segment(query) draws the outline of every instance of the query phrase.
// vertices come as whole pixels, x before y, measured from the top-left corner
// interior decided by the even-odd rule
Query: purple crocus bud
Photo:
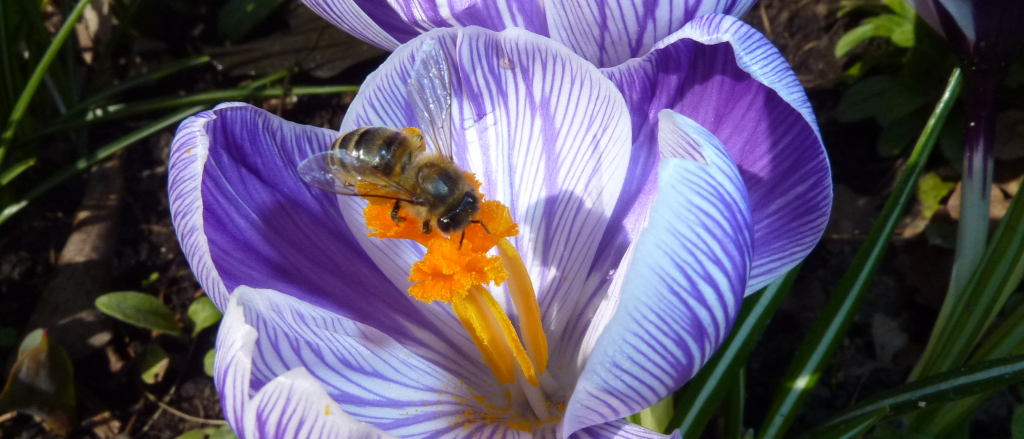
[[[451,68],[451,139],[455,163],[478,178],[482,194],[505,205],[520,234],[508,239],[524,269],[501,285],[477,285],[499,321],[514,322],[499,330],[515,344],[529,322],[509,298],[528,281],[539,317],[535,327],[547,336],[547,361],[530,354],[532,376],[498,343],[480,349],[478,327],[444,301],[424,302],[410,297],[410,269],[426,256],[417,241],[368,237],[363,199],[326,193],[302,181],[297,168],[306,158],[329,149],[340,132],[290,123],[245,103],[224,104],[186,120],[179,129],[171,149],[169,193],[176,232],[197,279],[225,315],[218,335],[215,380],[229,425],[243,438],[569,438],[660,438],[666,436],[622,420],[671,394],[694,375],[726,337],[744,296],[773,280],[806,257],[823,232],[831,206],[830,170],[814,118],[799,82],[777,50],[754,29],[727,15],[707,15],[692,21],[637,60],[602,70],[559,43],[518,28],[497,32],[478,27],[432,30],[402,45],[365,82],[341,124],[342,133],[363,126],[418,127],[407,86],[422,47],[439,47]],[[516,376],[502,381],[497,369]]]
[[[526,0],[492,0],[465,2],[439,0],[303,0],[305,4],[329,21],[347,32],[381,48],[392,50],[422,33],[436,28],[478,26],[497,31],[512,28],[521,28],[560,42],[582,57],[600,67],[612,66],[647,53],[654,45],[698,16],[715,13],[742,16],[753,4],[755,0],[625,0],[554,0],[548,1]]]
[[[1024,40],[1024,2],[1017,0],[909,0],[912,5],[921,17],[947,40],[968,70],[981,69],[1000,69],[1005,70]]]
[[[956,296],[965,285],[981,259],[988,233],[989,211],[993,165],[993,151],[998,94],[1011,62],[1024,40],[1024,0],[909,0],[919,15],[944,37],[960,60],[964,72],[967,121],[964,155],[961,217],[958,236],[957,253],[950,286],[950,297]]]

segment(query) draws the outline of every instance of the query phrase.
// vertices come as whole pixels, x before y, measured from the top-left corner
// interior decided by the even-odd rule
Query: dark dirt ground
[[[870,227],[902,162],[878,157],[873,146],[880,130],[872,123],[843,125],[833,117],[843,86],[835,81],[843,72],[843,63],[832,56],[835,41],[856,23],[836,18],[837,0],[762,0],[743,18],[768,36],[784,53],[809,91],[832,163],[836,185],[835,214],[824,238],[805,263],[796,283],[748,363],[747,425],[759,425],[790,360],[842,275]],[[876,392],[901,384],[922,351],[945,290],[944,277],[928,273],[948,273],[952,251],[930,245],[923,237],[894,239],[886,260],[839,353],[816,388],[792,431],[797,432]],[[162,383],[152,386],[139,382],[137,354],[154,336],[146,331],[120,324],[111,348],[76,363],[80,418],[94,421],[72,432],[71,437],[172,438],[185,431],[207,426],[170,413],[145,397],[144,392],[163,398],[177,382],[177,388],[166,404],[182,413],[201,418],[222,419],[215,388],[203,371],[202,356],[213,344],[215,330],[206,330],[191,344],[163,334],[155,338],[174,360]],[[154,293],[180,317],[201,291],[181,253],[171,225],[166,194],[166,162],[173,130],[168,129],[123,152],[127,191],[114,259],[113,291],[132,290]],[[20,335],[39,294],[54,274],[55,261],[70,233],[86,177],[82,177],[34,203],[9,224],[0,239],[0,328],[16,328]],[[1008,391],[998,393],[981,409],[972,424],[973,438],[1009,438],[1008,424],[1017,397]],[[286,118],[300,123],[338,127],[346,105],[346,96],[300,98],[294,108],[283,112]],[[240,81],[210,69],[161,83],[160,94],[235,86]],[[0,422],[0,438],[52,437],[26,415]],[[379,59],[358,65],[339,76],[325,80],[299,74],[292,81],[297,84],[359,83]],[[170,47],[140,56],[141,62],[155,65],[181,55],[182,48]],[[183,48],[211,44],[212,36],[183,34],[193,27],[182,25]],[[115,126],[96,129],[93,139],[126,129]],[[880,338],[905,340],[895,345],[875,347]],[[17,345],[0,345],[0,356],[6,359]],[[714,424],[703,437],[719,437]],[[271,21],[265,34],[284,23]],[[146,282],[155,273],[156,281]]]

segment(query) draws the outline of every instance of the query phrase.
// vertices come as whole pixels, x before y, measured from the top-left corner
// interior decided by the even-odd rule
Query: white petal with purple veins
[[[577,430],[611,421],[642,410],[669,395],[693,376],[723,341],[738,311],[746,285],[752,252],[751,218],[746,190],[737,168],[722,145],[711,133],[685,117],[677,114],[667,119],[690,137],[687,142],[698,145],[706,164],[684,159],[665,159],[659,167],[658,194],[650,212],[650,223],[638,240],[622,291],[622,299],[612,318],[596,342],[567,408],[562,433],[566,436]]]
[[[631,218],[649,207],[649,202],[628,203],[634,199],[648,200],[655,184],[653,167],[656,162],[657,112],[667,108],[686,116],[707,129],[721,141],[740,170],[749,193],[755,231],[754,258],[747,293],[752,293],[787,271],[807,255],[823,233],[831,207],[831,181],[828,161],[810,105],[796,76],[774,46],[753,28],[732,17],[721,15],[709,15],[698,18],[656,45],[648,55],[604,71],[621,89],[634,116],[634,155],[647,161],[631,163],[631,167],[645,167],[651,178],[646,183],[627,186],[612,221]],[[673,156],[663,149],[657,155]],[[627,230],[627,234],[634,236],[635,230]]]

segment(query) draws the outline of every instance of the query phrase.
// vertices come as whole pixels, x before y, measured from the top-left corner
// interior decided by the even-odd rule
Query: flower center
[[[427,248],[424,258],[413,264],[409,279],[413,283],[408,292],[412,297],[425,302],[441,301],[449,303],[500,384],[515,383],[517,375],[522,375],[533,389],[540,385],[538,377],[546,371],[548,360],[548,346],[541,322],[539,307],[532,283],[522,259],[515,247],[506,239],[518,235],[518,226],[513,220],[507,207],[495,200],[485,200],[481,194],[480,210],[476,218],[482,225],[473,223],[465,231],[448,236],[436,230],[424,234],[420,222],[407,220],[396,222],[392,219],[393,200],[371,197],[363,212],[370,235],[382,239],[411,239]],[[491,284],[499,286],[506,281],[519,318],[519,332],[485,286]],[[468,180],[479,190],[480,184],[472,173],[467,173]],[[413,218],[402,208],[398,215],[403,218]],[[487,254],[496,248],[497,255]]]

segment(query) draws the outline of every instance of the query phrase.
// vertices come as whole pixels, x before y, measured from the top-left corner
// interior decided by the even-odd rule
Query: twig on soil
[[[760,12],[761,18],[765,27],[766,35],[768,39],[774,41],[773,32],[771,26],[770,21],[767,14],[765,3],[763,0],[760,4]]]
[[[156,403],[163,409],[174,415],[193,422],[215,425],[228,425],[227,421],[223,420],[217,420],[201,418],[186,414],[164,403],[148,392],[143,393],[147,398]]]

